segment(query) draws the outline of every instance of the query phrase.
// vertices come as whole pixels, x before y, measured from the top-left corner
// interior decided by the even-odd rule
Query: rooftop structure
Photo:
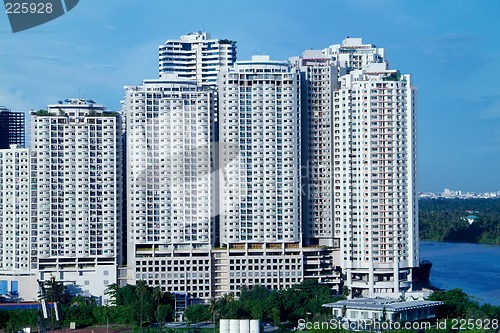
[[[215,87],[217,83],[217,77],[218,73],[222,68],[232,66],[236,60],[236,42],[225,39],[213,39],[208,32],[195,32],[182,36],[177,40],[167,40],[164,44],[159,46],[159,70],[160,76],[165,73],[170,74],[176,74],[180,77],[195,81],[199,84],[203,86]]]
[[[332,313],[335,318],[342,318],[346,320],[367,321],[382,320],[407,322],[408,321],[430,320],[436,318],[435,310],[437,306],[444,304],[443,302],[422,300],[401,301],[392,299],[378,298],[358,298],[360,299],[344,300],[333,303],[324,304],[323,307],[332,308]]]

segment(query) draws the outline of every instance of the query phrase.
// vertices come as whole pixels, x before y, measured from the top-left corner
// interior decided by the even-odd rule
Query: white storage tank
[[[249,333],[260,333],[260,320],[256,319],[258,320],[250,320],[250,329]]]
[[[219,332],[222,333],[230,333],[230,320],[228,319],[220,319],[220,325]]]
[[[250,333],[250,320],[248,319],[244,319],[240,320],[240,333]]]
[[[239,333],[240,328],[240,324],[238,319],[231,319],[230,322],[230,333]]]

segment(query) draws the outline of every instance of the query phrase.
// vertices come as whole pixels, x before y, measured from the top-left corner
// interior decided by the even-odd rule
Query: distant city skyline
[[[454,199],[452,198],[469,199],[495,199],[500,198],[500,190],[494,191],[481,192],[463,191],[459,189],[457,190],[446,188],[439,192],[419,192],[418,195],[419,198],[449,198]]]
[[[465,192],[497,192],[500,182],[500,95],[496,81],[500,70],[500,42],[496,36],[496,17],[500,7],[498,2],[436,1],[431,3],[387,1],[376,2],[362,1],[310,1],[306,4],[287,1],[242,3],[189,1],[182,3],[165,3],[157,0],[142,4],[129,0],[100,2],[88,0],[63,17],[31,30],[15,34],[10,31],[7,15],[0,15],[1,46],[0,59],[0,104],[14,111],[27,111],[45,108],[48,103],[68,97],[91,98],[113,110],[121,110],[120,101],[124,99],[123,86],[140,84],[144,78],[156,78],[158,74],[157,50],[167,39],[194,31],[201,30],[236,41],[238,48],[237,60],[249,60],[253,54],[269,54],[272,59],[283,60],[300,55],[305,48],[323,49],[347,36],[357,37],[388,50],[386,57],[394,67],[413,75],[414,85],[418,87],[418,138],[418,192],[438,192],[447,187],[461,189]]]

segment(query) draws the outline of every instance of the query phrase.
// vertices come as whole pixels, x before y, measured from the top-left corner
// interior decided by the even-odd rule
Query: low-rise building
[[[360,299],[344,300],[334,303],[323,304],[323,307],[331,308],[334,317],[350,321],[372,321],[376,320],[385,321],[396,321],[409,322],[427,320],[432,320],[436,318],[436,314],[435,310],[437,306],[443,304],[443,302],[421,300],[403,301],[391,299],[377,298],[358,298]]]

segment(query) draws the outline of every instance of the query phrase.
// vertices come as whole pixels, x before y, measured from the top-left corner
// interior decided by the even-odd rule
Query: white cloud
[[[10,90],[0,87],[0,105],[4,106],[13,111],[29,111],[35,107],[35,103],[34,103],[26,96],[25,96],[23,92],[19,91],[14,91]]]

